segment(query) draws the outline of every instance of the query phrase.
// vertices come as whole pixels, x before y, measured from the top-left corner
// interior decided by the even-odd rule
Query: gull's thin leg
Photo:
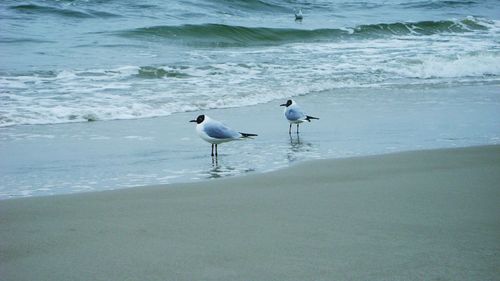
[[[291,134],[292,124],[290,122],[289,130],[289,134]]]
[[[218,154],[218,147],[216,143],[215,145],[215,155],[217,158]]]
[[[299,134],[299,124],[297,124],[297,129],[296,133]]]
[[[213,158],[214,154],[214,144],[212,144],[211,147],[212,151],[211,149],[211,155]]]

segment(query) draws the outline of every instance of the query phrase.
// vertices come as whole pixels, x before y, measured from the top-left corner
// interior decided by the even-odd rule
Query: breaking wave
[[[389,36],[414,35],[431,35],[443,33],[461,33],[488,30],[487,25],[479,20],[471,18],[460,20],[455,20],[408,22],[385,23],[366,25],[360,25],[351,29],[347,28],[343,29],[316,29],[310,30],[302,29],[280,28],[250,27],[219,24],[210,24],[171,26],[157,26],[140,28],[118,32],[118,35],[131,38],[150,40],[164,39],[173,43],[196,46],[240,47],[302,42],[325,42],[346,39],[371,39]]]

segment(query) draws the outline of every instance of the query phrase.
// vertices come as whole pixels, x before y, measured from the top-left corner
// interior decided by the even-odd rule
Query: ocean
[[[499,1],[319,1],[257,0],[139,1],[118,0],[82,1],[5,1],[0,6],[0,198],[58,194],[198,180],[274,170],[299,161],[323,158],[357,156],[398,151],[500,143],[500,24]],[[219,146],[223,156],[214,164],[209,154],[210,146],[197,139],[190,120],[203,112],[243,131],[260,134],[255,140]],[[279,104],[292,97],[312,114],[320,115],[320,121],[304,125],[302,136],[290,138]],[[304,16],[302,21],[295,21],[294,12],[300,9]]]

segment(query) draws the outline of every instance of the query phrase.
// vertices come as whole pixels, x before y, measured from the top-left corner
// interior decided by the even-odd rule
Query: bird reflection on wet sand
[[[307,153],[308,153],[314,150],[314,146],[310,143],[306,141],[298,135],[295,136],[289,135],[290,143],[290,148],[287,154],[287,158],[290,163],[305,157]]]
[[[211,167],[202,173],[203,177],[209,179],[216,179],[224,177],[231,176],[248,173],[249,172],[255,171],[255,169],[253,168],[247,168],[239,167],[238,165],[234,166],[224,164],[223,160],[221,164],[217,157],[212,157]]]
[[[216,157],[213,157],[212,160],[212,167],[208,172],[208,177],[209,179],[213,179],[220,178],[227,174],[228,171],[218,164],[218,161]],[[231,168],[228,169],[231,170]]]

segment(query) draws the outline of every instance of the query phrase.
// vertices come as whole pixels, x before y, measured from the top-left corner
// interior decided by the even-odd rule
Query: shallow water
[[[288,123],[283,119],[281,100],[261,105],[238,108],[210,110],[205,113],[238,130],[260,135],[252,140],[223,144],[219,145],[219,156],[217,160],[210,157],[210,145],[197,137],[193,123],[187,122],[197,116],[197,112],[181,113],[166,117],[145,119],[46,125],[31,125],[7,127],[0,130],[0,179],[0,198],[82,192],[167,183],[196,181],[279,169],[301,161],[325,158],[338,158],[434,148],[459,147],[500,143],[500,98],[498,86],[465,86],[460,88],[444,86],[440,88],[386,89],[361,89],[319,93],[297,98],[307,112],[322,119],[301,125],[299,134],[288,135]]]

